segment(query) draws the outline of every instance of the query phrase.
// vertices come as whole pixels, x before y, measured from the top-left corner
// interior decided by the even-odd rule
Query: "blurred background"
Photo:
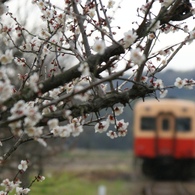
[[[142,174],[141,169],[141,160],[135,158],[133,151],[133,117],[134,119],[133,110],[135,102],[134,100],[131,104],[124,109],[124,113],[120,116],[124,121],[129,123],[127,136],[113,140],[107,137],[105,133],[101,134],[96,134],[93,126],[86,126],[84,132],[78,137],[65,139],[57,138],[47,141],[49,147],[45,148],[32,142],[21,146],[20,150],[16,151],[12,157],[0,172],[0,180],[12,177],[14,171],[21,159],[30,159],[30,165],[28,171],[22,176],[23,184],[27,187],[37,174],[44,175],[47,179],[43,182],[33,184],[32,191],[33,195],[51,195],[59,193],[69,195],[118,195],[141,194],[142,186],[151,181]],[[36,10],[30,11],[30,3],[27,1],[18,1],[15,7],[10,6],[13,12],[18,13],[18,20],[24,25],[29,26],[33,32],[39,31],[40,26],[36,26],[36,21],[35,16]],[[185,70],[179,71],[175,69],[168,69],[156,75],[156,76],[164,81],[165,86],[175,82],[175,80],[179,75],[182,79],[187,78],[189,79],[194,78],[195,69]],[[169,89],[168,97],[195,100],[195,90],[177,89],[173,89]],[[13,143],[11,140],[6,143],[4,148],[0,152],[0,157]],[[5,50],[3,42],[0,49],[3,51]],[[13,4],[13,1],[10,1],[6,4]],[[18,38],[17,42],[20,43],[20,39]],[[122,81],[115,81],[120,84]],[[68,58],[66,62],[71,61]],[[0,136],[3,137],[1,131]]]

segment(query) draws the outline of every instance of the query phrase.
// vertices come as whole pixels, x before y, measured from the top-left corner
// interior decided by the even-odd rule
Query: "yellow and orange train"
[[[151,99],[144,102],[140,101],[135,105],[134,112],[134,152],[136,157],[143,159],[143,163],[142,166],[144,174],[157,177],[176,177],[189,178],[195,176],[195,104],[193,101],[174,99],[165,99],[161,100]]]

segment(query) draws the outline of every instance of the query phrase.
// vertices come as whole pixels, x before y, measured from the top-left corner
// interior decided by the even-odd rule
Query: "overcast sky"
[[[116,23],[120,24],[124,30],[124,32],[130,29],[131,27],[131,22],[133,22],[137,17],[136,18],[137,12],[137,7],[142,5],[145,1],[146,0],[142,0],[132,1],[134,3],[130,3],[130,0],[123,0],[121,4],[121,9],[118,9],[116,13],[115,18]],[[194,69],[195,71],[195,40],[194,42],[183,47],[169,65],[168,68],[179,70],[186,71]],[[159,39],[157,49],[164,48],[167,46],[169,46],[174,43],[177,43],[183,40],[187,35],[183,33],[177,33],[170,33],[166,35],[162,36],[162,39]],[[190,24],[189,29],[192,30],[195,26],[195,19],[191,18],[184,21]],[[195,7],[195,3],[192,3],[193,7]],[[155,9],[158,10],[158,7]]]
[[[120,1],[120,3],[121,9],[117,9],[115,14],[113,15],[115,19],[112,25],[115,26],[120,25],[121,29],[117,33],[116,40],[120,39],[126,31],[130,30],[133,26],[131,22],[136,21],[137,17],[136,18],[137,12],[137,7],[140,7],[144,2],[145,4],[145,0],[129,1],[131,0],[115,0],[116,4],[114,5],[118,5]],[[195,41],[189,45],[184,46],[183,48],[172,61],[169,65],[168,68],[170,68],[178,70],[187,71],[193,69],[195,69]],[[171,45],[171,44],[180,42],[185,37],[187,36],[182,33],[170,33],[161,37],[157,43],[157,50]],[[25,14],[21,14],[24,12],[30,13],[31,17],[30,22],[31,22],[31,26],[37,23],[37,19],[36,8],[32,8],[31,6],[31,2],[32,1],[28,0],[26,4],[26,0],[21,0],[17,2],[19,3],[18,7],[22,17],[25,17]],[[190,19],[184,20],[191,25],[188,27],[192,30],[195,26],[195,21],[192,17]],[[10,5],[10,10],[14,12],[14,9],[17,7],[15,3],[16,2],[12,3],[16,0],[12,0],[11,2],[10,0],[11,7]],[[63,0],[58,0],[59,5],[61,1],[62,5],[65,1]],[[51,2],[56,2],[56,0],[51,0]],[[156,7],[155,10],[158,11],[158,7]],[[194,8],[195,7],[195,3],[193,3]],[[105,1],[102,2],[106,2],[106,0]],[[24,9],[21,8],[23,7]]]

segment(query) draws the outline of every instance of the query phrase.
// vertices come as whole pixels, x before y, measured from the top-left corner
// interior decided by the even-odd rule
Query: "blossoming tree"
[[[117,31],[120,31],[120,23],[117,28],[112,26],[113,19],[109,13],[116,9],[121,9],[117,3],[112,0],[103,1],[99,0],[68,0],[62,1],[60,5],[44,0],[32,0],[32,6],[39,7],[40,18],[39,31],[34,31],[21,24],[17,18],[9,10],[6,3],[0,5],[1,21],[0,36],[4,46],[0,56],[0,147],[3,148],[8,140],[14,139],[14,144],[8,148],[0,158],[0,162],[2,167],[15,151],[21,144],[28,144],[31,140],[47,148],[47,140],[56,137],[67,138],[71,136],[79,136],[84,130],[85,125],[94,125],[95,132],[104,133],[112,139],[126,136],[129,122],[117,119],[123,111],[124,106],[128,106],[132,101],[149,96],[156,98],[161,98],[165,97],[170,87],[180,87],[193,88],[195,80],[176,78],[175,82],[168,87],[163,85],[163,81],[157,78],[155,74],[166,68],[177,53],[186,44],[192,42],[195,37],[195,31],[189,29],[186,19],[193,16],[194,10],[189,0],[146,0],[137,10],[137,20],[133,25],[127,22],[129,29],[120,39],[116,39]],[[21,159],[15,176],[13,180],[5,178],[1,183],[3,189],[0,194],[8,194],[14,190],[18,194],[27,194],[30,190],[29,186],[23,186],[19,179],[21,174],[27,171],[30,159]],[[173,31],[177,33],[181,31],[186,35],[184,40],[167,48],[154,52],[155,46],[162,35]],[[44,176],[38,175],[33,182],[44,180]],[[106,109],[107,114],[101,115],[100,111]],[[153,7],[157,5],[158,12]],[[118,81],[122,81],[119,86]]]

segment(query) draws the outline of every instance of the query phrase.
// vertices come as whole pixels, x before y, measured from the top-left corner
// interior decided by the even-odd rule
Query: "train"
[[[135,104],[134,111],[134,125],[133,129],[134,141],[134,153],[135,157],[142,160],[142,165],[141,165],[143,174],[150,177],[161,179],[186,179],[195,178],[195,102],[189,100],[175,99],[163,99],[159,100],[155,99],[149,99],[145,101],[139,101]]]

